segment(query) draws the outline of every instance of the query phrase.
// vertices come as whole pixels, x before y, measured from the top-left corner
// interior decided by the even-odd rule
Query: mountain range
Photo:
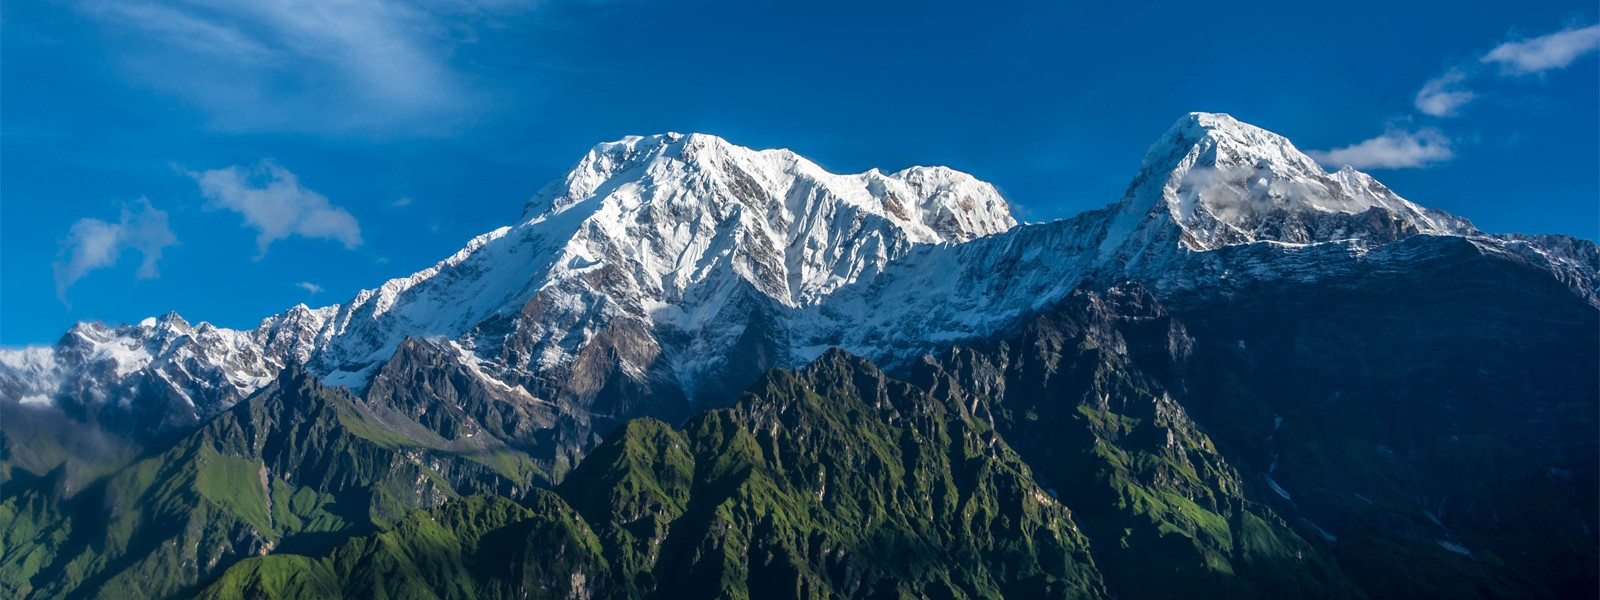
[[[1182,116],[1148,151],[1123,197],[1103,208],[1055,222],[1019,224],[994,186],[945,167],[836,175],[787,150],[751,150],[705,134],[638,136],[600,145],[530,199],[515,223],[480,236],[437,265],[323,308],[296,306],[248,330],[228,330],[170,314],[127,325],[77,324],[55,344],[0,352],[0,590],[13,597],[904,597],[1592,597],[1600,592],[1600,281],[1600,248],[1566,236],[1487,234],[1460,217],[1416,205],[1354,168],[1329,172],[1284,138],[1218,113]]]

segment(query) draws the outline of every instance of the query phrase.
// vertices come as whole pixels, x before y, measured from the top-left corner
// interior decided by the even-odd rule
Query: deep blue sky
[[[436,0],[410,6],[389,1],[12,0],[0,17],[0,345],[51,342],[76,320],[131,322],[170,310],[228,327],[245,327],[297,303],[326,305],[446,257],[475,235],[515,220],[526,197],[563,172],[593,144],[631,134],[700,130],[752,147],[788,147],[837,172],[943,163],[999,185],[1024,221],[1057,219],[1116,200],[1146,149],[1180,114],[1195,110],[1224,112],[1287,136],[1307,151],[1342,148],[1388,134],[1388,142],[1418,141],[1365,169],[1414,202],[1467,217],[1489,232],[1557,232],[1594,239],[1600,226],[1600,69],[1590,39],[1597,17],[1593,1],[1438,5],[1434,2],[1222,3],[990,2],[980,11],[964,3],[545,2]],[[1415,100],[1428,81],[1444,77],[1440,91],[1473,96],[1425,112]],[[272,177],[263,160],[299,180],[271,199],[241,191]],[[1553,46],[1499,46],[1566,32]],[[138,247],[161,248],[159,261],[141,261]]]

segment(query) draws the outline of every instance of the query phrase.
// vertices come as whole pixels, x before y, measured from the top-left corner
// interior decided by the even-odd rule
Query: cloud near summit
[[[1322,164],[1332,167],[1350,166],[1359,169],[1372,169],[1417,168],[1448,160],[1454,156],[1449,138],[1437,129],[1425,128],[1414,132],[1405,130],[1393,129],[1377,137],[1344,147],[1326,151],[1313,151],[1308,153]]]

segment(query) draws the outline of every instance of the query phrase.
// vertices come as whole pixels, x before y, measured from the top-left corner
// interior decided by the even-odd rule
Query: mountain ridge
[[[193,324],[174,314],[116,328],[80,323],[59,344],[0,354],[0,583],[12,595],[42,597],[318,594],[682,596],[1193,597],[1595,597],[1599,398],[1595,244],[1557,236],[1491,235],[1408,202],[1355,170],[1324,171],[1285,139],[1218,114],[1185,116],[1153,148],[1121,200],[1060,222],[1013,225],[985,206],[994,189],[936,168],[845,176],[813,172],[788,152],[743,150],[707,136],[647,136],[602,145],[532,203],[525,221],[488,233],[440,264],[326,308],[295,307],[246,332]],[[940,216],[969,205],[968,220]]]
[[[1017,225],[994,187],[948,168],[916,167],[893,173],[832,174],[788,150],[749,150],[705,134],[636,136],[594,146],[571,171],[530,198],[518,223],[474,238],[460,251],[435,265],[324,308],[296,306],[247,331],[189,324],[176,314],[119,328],[80,323],[55,346],[0,351],[0,400],[66,406],[84,414],[150,406],[137,428],[180,429],[239,401],[289,363],[303,364],[331,383],[361,389],[407,338],[441,338],[458,348],[484,379],[526,388],[575,410],[591,410],[607,393],[683,395],[690,403],[735,394],[744,381],[771,366],[799,366],[835,345],[892,365],[948,344],[989,334],[1091,282],[1141,281],[1166,300],[1224,294],[1258,280],[1335,278],[1409,256],[1430,237],[1467,240],[1479,252],[1525,263],[1554,277],[1595,305],[1599,255],[1593,242],[1555,236],[1493,236],[1477,230],[1467,220],[1417,206],[1353,168],[1328,173],[1284,138],[1222,114],[1194,113],[1180,118],[1147,152],[1139,172],[1119,201],[1059,222]]]

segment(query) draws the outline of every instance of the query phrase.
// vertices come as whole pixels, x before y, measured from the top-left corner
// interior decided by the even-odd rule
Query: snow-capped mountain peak
[[[738,146],[714,135],[667,133],[648,136],[631,136],[594,146],[564,178],[552,183],[529,200],[523,214],[524,221],[560,213],[587,201],[603,201],[636,186],[649,187],[666,185],[697,194],[722,192],[757,209],[781,208],[803,213],[803,204],[818,199],[806,194],[817,188],[839,201],[887,219],[920,243],[959,242],[1003,231],[1016,224],[1007,204],[991,185],[947,167],[912,167],[891,174],[874,169],[861,174],[845,175],[830,173],[813,162],[787,149],[756,150]],[[647,200],[674,199],[670,194],[654,194]]]
[[[357,385],[407,337],[438,336],[456,340],[515,371],[564,364],[610,323],[622,319],[649,330],[699,331],[748,288],[786,307],[813,305],[837,289],[873,275],[917,245],[957,243],[1005,231],[1016,224],[994,187],[953,169],[916,167],[893,173],[834,174],[788,150],[751,150],[710,135],[669,133],[625,138],[593,147],[568,173],[530,198],[518,223],[472,239],[463,250],[430,268],[360,293],[345,304],[316,310],[297,308],[264,322],[258,333],[275,352],[305,363],[335,382]]]
[[[320,308],[296,306],[243,332],[190,323],[173,314],[115,328],[89,322],[76,327],[53,346],[0,351],[0,401],[106,407],[148,404],[142,413],[167,424],[211,415],[246,396],[286,365],[297,363],[333,384],[360,388],[409,338],[428,338],[463,354],[473,373],[584,415],[598,402],[693,401],[702,394],[736,393],[746,377],[771,366],[796,366],[834,346],[890,364],[948,344],[985,336],[1061,299],[1083,284],[1136,280],[1158,294],[1205,293],[1250,281],[1309,280],[1358,272],[1363,262],[1388,260],[1376,249],[1420,234],[1464,238],[1475,248],[1540,268],[1595,303],[1597,251],[1592,243],[1555,236],[1489,236],[1458,217],[1416,206],[1364,173],[1348,168],[1329,173],[1285,138],[1221,114],[1192,113],[1178,120],[1146,154],[1140,170],[1120,201],[1063,221],[1018,226],[995,187],[943,166],[837,175],[788,150],[754,150],[705,134],[634,136],[594,146],[567,173],[531,197],[517,222],[473,238],[454,254],[428,268],[357,294],[343,303]],[[617,415],[639,408],[604,404]]]
[[[135,396],[142,403],[195,408],[188,418],[214,413],[243,398],[284,365],[300,362],[332,383],[360,387],[407,337],[447,338],[491,363],[502,376],[512,378],[562,367],[610,331],[646,331],[620,367],[638,376],[663,351],[651,337],[667,336],[720,346],[744,328],[718,325],[753,295],[790,308],[815,304],[836,289],[873,276],[915,246],[957,243],[1005,231],[1017,224],[994,187],[950,168],[916,167],[890,173],[835,174],[788,150],[751,150],[712,135],[667,133],[598,144],[565,175],[533,196],[518,223],[477,236],[455,254],[426,269],[360,292],[345,303],[319,308],[296,306],[244,332],[191,324],[174,313],[117,328],[86,321],[52,347],[0,352],[0,392],[38,404],[62,400],[81,407],[125,403]]]
[[[1366,174],[1347,167],[1332,174],[1282,136],[1239,121],[1228,115],[1196,112],[1181,117],[1145,155],[1140,172],[1123,199],[1118,220],[1125,229],[1153,215],[1181,226],[1181,242],[1191,250],[1209,250],[1232,244],[1266,241],[1301,244],[1347,239],[1383,243],[1416,233],[1448,235],[1475,231],[1467,220],[1424,208],[1405,200]]]

